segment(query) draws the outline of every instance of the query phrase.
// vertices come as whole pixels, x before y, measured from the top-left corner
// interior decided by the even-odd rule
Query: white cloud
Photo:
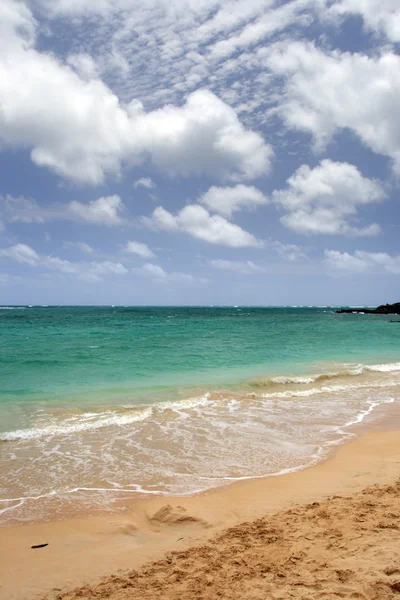
[[[247,261],[239,261],[219,259],[215,259],[210,261],[210,265],[214,268],[219,270],[223,270],[232,271],[238,273],[250,275],[255,274],[259,274],[264,272],[264,270],[253,262],[249,260]]]
[[[11,275],[7,273],[0,273],[0,285],[9,285],[10,283],[23,281],[21,277],[15,275]]]
[[[89,80],[97,78],[99,74],[97,66],[94,60],[90,55],[82,53],[77,54],[69,55],[67,59],[67,63],[72,67],[81,78],[85,80]]]
[[[75,248],[87,254],[93,255],[95,252],[92,247],[85,243],[86,242],[72,241],[68,241],[64,242],[64,247],[68,247]]]
[[[158,229],[169,231],[181,231],[190,235],[195,238],[214,244],[218,244],[237,248],[249,246],[259,247],[263,244],[251,234],[247,232],[237,225],[231,223],[219,215],[212,215],[203,207],[199,205],[187,205],[175,216],[161,207],[157,207],[150,218],[144,218],[144,223],[151,227]]]
[[[95,57],[100,71],[122,98],[139,97],[146,106],[157,107],[167,103],[180,103],[187,93],[202,88],[210,89],[229,104],[237,106],[252,102],[256,106],[269,104],[269,92],[255,80],[255,69],[264,69],[263,61],[255,62],[254,47],[267,44],[267,38],[272,38],[295,22],[297,28],[303,28],[313,17],[314,0],[293,0],[283,3],[279,0],[190,0],[171,2],[164,0],[114,0],[86,1],[75,0],[36,0],[35,7],[39,4],[45,17],[60,17],[70,19],[77,38],[83,40],[85,50]],[[241,89],[234,89],[237,96],[232,102],[232,73],[240,73]],[[88,36],[88,27],[94,23],[99,24],[98,29],[92,27]],[[76,43],[72,43],[72,51],[76,52]]]
[[[124,104],[99,78],[82,57],[73,60],[74,68],[62,62],[53,55],[35,50],[35,21],[26,8],[22,11],[13,0],[5,0],[6,6],[12,14],[3,28],[10,43],[2,44],[0,60],[0,138],[5,146],[30,150],[32,161],[39,166],[47,167],[62,176],[81,183],[101,184],[107,175],[118,175],[123,164],[134,166],[150,158],[155,166],[172,176],[185,176],[206,174],[220,179],[237,181],[255,178],[266,173],[269,168],[272,150],[259,134],[245,128],[239,120],[235,111],[213,93],[205,89],[199,89],[189,95],[182,106],[167,105],[147,113],[137,99]]]
[[[325,250],[325,258],[327,263],[332,267],[340,271],[346,272],[365,272],[371,270],[380,271],[384,270],[393,274],[400,274],[400,255],[396,255],[392,256],[387,253],[374,253],[356,250],[354,254],[350,254],[346,252],[342,253],[338,251],[330,250]]]
[[[337,234],[343,234],[360,236],[375,235],[380,231],[379,225],[374,224],[361,228],[351,224],[357,214],[358,206],[380,201],[385,198],[385,193],[381,184],[377,181],[364,177],[355,166],[347,163],[340,163],[325,159],[316,167],[312,169],[306,165],[302,165],[287,181],[288,185],[286,189],[273,192],[272,199],[285,210],[287,214],[281,218],[281,222],[286,226],[300,233]]]
[[[43,223],[54,220],[70,220],[100,225],[115,226],[122,224],[123,220],[122,216],[124,212],[125,208],[119,196],[115,195],[97,199],[86,204],[77,201],[73,201],[68,204],[52,203],[45,207],[38,204],[35,200],[21,196],[17,198],[7,194],[6,196],[0,196],[0,209],[4,214],[4,218],[11,222],[38,223]]]
[[[198,283],[202,284],[207,282],[206,278],[196,277],[190,274],[178,272],[167,272],[159,265],[152,263],[146,263],[138,268],[134,269],[134,272],[140,275],[160,283]]]
[[[136,254],[143,258],[151,258],[155,256],[153,252],[146,244],[134,241],[129,241],[124,248],[124,252],[132,253]]]
[[[169,231],[175,231],[179,229],[178,218],[173,215],[162,207],[160,206],[153,211],[152,217],[143,217],[144,224],[152,228]]]
[[[158,265],[151,263],[145,263],[144,265],[134,271],[137,273],[153,279],[166,279],[167,275],[163,268]]]
[[[90,268],[91,272],[97,275],[104,275],[113,274],[124,275],[128,273],[128,271],[125,266],[120,263],[116,263],[111,261],[104,261],[102,262],[94,262],[90,263]]]
[[[280,77],[284,77],[286,82],[281,104],[276,109],[288,127],[308,132],[313,135],[316,151],[322,150],[338,130],[348,129],[355,133],[364,144],[376,153],[391,157],[396,172],[400,174],[400,125],[397,108],[400,102],[400,56],[389,50],[383,51],[381,55],[370,57],[363,54],[344,53],[337,50],[326,52],[316,48],[311,42],[292,42],[276,45],[264,53],[267,63],[274,73]]]
[[[200,197],[199,202],[211,210],[219,213],[227,217],[231,216],[233,212],[238,211],[245,208],[252,209],[268,203],[268,199],[260,190],[253,186],[247,186],[239,184],[234,187],[219,187],[213,186],[204,194]]]
[[[40,258],[36,251],[24,244],[19,243],[8,248],[0,250],[0,256],[10,258],[20,263],[24,263],[33,266],[37,266],[40,260]]]
[[[112,275],[126,275],[128,272],[127,268],[119,262],[106,261],[98,262],[94,261],[88,262],[73,262],[52,256],[39,255],[34,249],[24,244],[19,244],[0,250],[0,257],[8,258],[34,267],[57,272],[64,274],[76,276],[81,279],[94,282],[102,280],[103,276]]]
[[[53,210],[40,207],[35,200],[21,196],[15,197],[8,194],[4,196],[0,196],[0,209],[3,216],[7,221],[13,222],[17,221],[27,223],[43,223],[49,220]]]
[[[143,187],[149,189],[153,189],[157,186],[156,185],[151,178],[147,177],[146,177],[138,179],[134,182],[133,186],[136,190],[139,187]]]
[[[4,50],[7,48],[11,50],[22,47],[24,48],[28,47],[34,42],[36,27],[37,24],[31,12],[25,4],[21,2],[17,2],[13,0],[2,0],[0,7],[0,36],[4,43]]]
[[[299,13],[310,3],[307,0],[287,3],[275,9],[267,12],[255,21],[249,23],[238,33],[235,32],[230,38],[219,40],[211,49],[211,55],[215,58],[219,59],[229,57],[238,50],[246,49],[259,43],[278,31],[282,30],[292,23],[295,19],[299,20]]]
[[[366,28],[376,33],[381,33],[387,36],[390,41],[395,42],[400,42],[400,8],[398,0],[381,0],[378,2],[375,0],[340,0],[334,2],[328,12],[329,17],[340,15],[340,16],[357,15],[362,16]]]
[[[276,251],[281,257],[288,261],[293,262],[299,260],[307,259],[307,256],[303,249],[299,246],[294,244],[285,244],[278,241],[274,241],[269,243]]]
[[[76,215],[78,219],[89,223],[100,224],[111,226],[119,225],[123,222],[120,214],[123,209],[123,204],[120,197],[117,195],[112,195],[114,196],[103,197],[85,204],[75,201],[71,202],[68,206],[69,211],[74,215]]]
[[[329,250],[325,250],[324,254],[327,263],[332,267],[339,270],[355,272],[365,272],[368,268],[368,264],[363,260],[354,255],[352,255],[346,252],[342,253],[338,251]]]
[[[139,117],[135,129],[143,140],[144,150],[150,153],[155,164],[172,175],[188,176],[206,174],[220,178],[233,180],[252,179],[268,172],[273,151],[263,140],[259,134],[245,129],[238,119],[235,111],[209,91],[199,90],[189,95],[183,107],[168,106]]]
[[[101,15],[109,18],[110,13],[122,12],[125,17],[126,11],[129,15],[135,10],[142,17],[141,8],[150,12],[158,5],[161,13],[167,13],[172,17],[178,18],[188,13],[193,19],[193,15],[212,12],[212,18],[204,24],[198,26],[201,30],[201,40],[205,33],[217,33],[221,27],[234,27],[239,23],[237,12],[243,18],[249,18],[260,12],[259,2],[252,0],[243,0],[236,2],[236,6],[228,1],[228,10],[224,10],[224,3],[219,0],[187,0],[183,2],[176,2],[147,0],[139,4],[136,0],[38,0],[38,4],[44,9],[51,12],[53,16],[70,16],[77,17],[92,14]],[[266,8],[272,4],[272,0],[265,0]],[[219,12],[214,14],[219,8]]]
[[[79,270],[78,263],[73,263],[67,260],[62,259],[58,257],[48,256],[42,256],[39,261],[35,266],[45,268],[51,270],[60,272],[66,274],[78,274]]]

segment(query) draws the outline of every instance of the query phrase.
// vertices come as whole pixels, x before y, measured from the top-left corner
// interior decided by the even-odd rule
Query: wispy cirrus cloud
[[[11,0],[5,0],[2,11],[7,16],[3,26],[5,42],[0,53],[0,105],[4,116],[0,121],[0,138],[6,147],[29,149],[31,159],[37,166],[49,168],[61,176],[82,184],[102,184],[107,176],[118,176],[123,165],[137,166],[149,158],[156,167],[171,176],[211,175],[217,179],[239,181],[258,177],[268,171],[273,152],[271,147],[260,134],[244,127],[234,109],[208,89],[196,89],[177,105],[168,104],[147,112],[141,101],[134,97],[124,103],[97,74],[96,70],[82,70],[81,60],[78,68],[74,68],[74,61],[66,63],[55,55],[42,52],[36,48],[36,22],[28,9]]]
[[[0,249],[0,258],[11,259],[21,264],[25,264],[40,269],[56,272],[60,274],[72,276],[90,282],[97,282],[102,280],[105,276],[114,275],[126,275],[129,271],[122,263],[110,261],[73,262],[54,256],[41,255],[32,248],[25,244],[19,243],[7,248]]]
[[[69,248],[74,248],[84,253],[91,255],[95,254],[95,251],[91,246],[84,242],[76,241],[68,241],[64,242],[64,247]]]
[[[1,260],[11,270],[42,272],[57,282],[85,279],[95,281],[120,275],[120,294],[127,294],[124,268],[144,290],[154,282],[191,283],[208,268],[218,289],[218,278],[235,287],[235,273],[246,275],[317,274],[355,272],[374,275],[396,272],[396,198],[400,168],[400,133],[397,110],[400,98],[399,76],[400,4],[394,0],[292,0],[142,0],[3,0],[0,7],[0,149],[10,168],[1,191],[0,218],[6,225]],[[224,247],[222,258],[210,258],[210,245],[200,266],[197,261],[198,242]],[[255,277],[248,283],[264,297],[263,277]],[[160,204],[146,219],[139,216],[149,209],[147,197]],[[46,244],[42,246],[44,233],[33,224],[46,224]],[[355,238],[363,241],[364,250],[354,250]],[[16,177],[30,163],[25,181]],[[305,235],[312,246],[300,246]],[[98,187],[98,192],[84,190],[84,186]],[[68,248],[67,261],[59,248]]]
[[[263,59],[258,59],[254,50],[265,45],[295,23],[300,30],[307,28],[315,16],[315,0],[294,0],[283,4],[278,0],[225,0],[180,1],[148,0],[141,2],[124,0],[93,2],[89,1],[39,0],[35,5],[41,18],[46,20],[50,32],[58,18],[67,19],[72,31],[74,41],[68,53],[79,56],[76,69],[80,74],[88,68],[86,59],[82,59],[82,46],[90,57],[95,57],[97,71],[124,103],[138,97],[146,106],[157,108],[169,103],[181,103],[182,99],[199,88],[206,88],[240,111],[251,103],[255,106],[267,106],[269,99],[263,81],[255,76],[255,69],[264,70]],[[91,35],[87,36],[87,31],[94,19],[99,25],[98,31],[91,29]],[[230,82],[232,74],[241,72],[233,88]],[[253,113],[245,115],[250,121],[257,115]]]
[[[391,255],[385,252],[371,252],[358,250],[353,253],[343,252],[332,250],[325,250],[325,262],[339,272],[357,273],[362,273],[373,270],[382,272],[383,270],[393,274],[400,274],[400,255]]]
[[[153,189],[157,186],[156,185],[150,177],[144,177],[135,181],[133,185],[134,188],[137,189],[141,187],[148,189]]]
[[[154,252],[145,244],[140,242],[134,241],[128,241],[126,245],[123,247],[123,251],[127,253],[138,255],[142,258],[151,258],[155,257]]]
[[[257,265],[252,261],[248,260],[246,261],[242,261],[222,259],[214,259],[210,261],[211,267],[218,270],[229,271],[242,274],[248,275],[261,274],[265,272],[263,268]]]
[[[10,195],[0,196],[0,214],[2,213],[5,220],[12,222],[35,223],[44,223],[59,220],[68,220],[90,224],[110,226],[118,226],[124,223],[124,219],[125,207],[121,199],[118,195],[103,197],[85,203],[74,201],[65,204],[57,203],[52,203],[46,206],[39,205],[36,200],[22,196],[16,197]]]
[[[135,273],[159,283],[207,283],[207,279],[202,277],[194,276],[190,274],[181,272],[168,272],[158,264],[148,262],[133,270]]]

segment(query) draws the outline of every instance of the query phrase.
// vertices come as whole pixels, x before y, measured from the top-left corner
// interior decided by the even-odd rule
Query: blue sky
[[[0,304],[245,304],[266,305],[373,304],[400,300],[399,200],[400,150],[400,55],[400,8],[397,0],[291,0],[224,0],[2,0],[0,11],[0,253]]]

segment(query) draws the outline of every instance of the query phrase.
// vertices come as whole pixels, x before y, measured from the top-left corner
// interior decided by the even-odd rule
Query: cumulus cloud
[[[400,274],[400,255],[390,255],[384,252],[374,253],[358,250],[353,254],[331,250],[325,250],[325,259],[328,265],[339,271],[346,272],[365,272],[371,270],[386,271],[393,274]]]
[[[104,276],[111,275],[125,275],[129,272],[124,265],[119,262],[105,261],[77,262],[73,262],[59,258],[59,257],[40,255],[32,248],[24,244],[19,243],[4,249],[0,249],[0,257],[8,258],[23,264],[27,264],[33,267],[53,271],[64,274],[75,276],[83,280],[96,282],[102,280]]]
[[[380,55],[369,57],[363,54],[343,52],[336,50],[326,52],[317,48],[310,42],[293,42],[276,45],[265,53],[265,58],[271,70],[286,81],[282,103],[275,109],[288,127],[308,132],[313,136],[316,150],[321,151],[337,132],[344,129],[352,131],[368,147],[374,152],[391,158],[396,172],[400,175],[400,123],[397,110],[400,100],[400,56],[390,50],[383,51]]]
[[[89,223],[100,224],[111,226],[119,225],[123,222],[120,214],[123,208],[123,204],[120,197],[117,195],[112,195],[114,196],[103,197],[85,204],[75,201],[71,202],[68,206],[69,211],[74,215],[76,215],[78,219]]]
[[[97,78],[99,74],[97,66],[94,60],[90,55],[83,53],[76,54],[68,55],[67,62],[77,73],[81,78],[85,80],[89,80]]]
[[[133,187],[136,189],[140,187],[143,187],[149,189],[153,189],[157,186],[156,185],[151,178],[147,177],[146,177],[138,179],[134,182]]]
[[[43,223],[55,220],[69,220],[107,226],[118,226],[124,222],[122,216],[125,210],[124,204],[118,195],[103,197],[85,204],[77,201],[73,201],[67,204],[56,203],[52,203],[45,207],[40,205],[33,199],[21,196],[17,197],[7,195],[5,196],[0,196],[0,211],[2,211],[5,219],[11,222],[38,223]]]
[[[357,214],[357,208],[362,205],[378,202],[385,198],[385,192],[380,182],[364,177],[356,167],[348,163],[341,163],[325,159],[316,167],[312,169],[306,165],[302,165],[287,181],[288,185],[286,189],[273,192],[272,199],[286,211],[286,215],[281,218],[281,222],[286,226],[300,233],[311,234],[343,234],[359,236],[376,235],[381,230],[376,223],[363,228],[358,227],[352,224]]]
[[[374,0],[340,0],[333,3],[328,12],[329,17],[355,15],[362,17],[366,28],[371,31],[376,33],[383,34],[392,42],[400,42],[400,8],[398,0],[381,0],[379,3]]]
[[[237,181],[255,178],[267,172],[273,151],[259,134],[244,127],[234,110],[209,90],[200,89],[188,95],[185,104],[178,106],[170,105],[148,112],[137,99],[124,104],[96,75],[80,56],[79,69],[63,63],[53,55],[40,52],[35,48],[35,22],[28,10],[12,0],[5,0],[0,17],[6,12],[4,29],[6,43],[2,43],[0,67],[0,139],[5,147],[22,148],[30,151],[32,161],[37,165],[49,168],[62,176],[80,183],[101,184],[107,175],[119,175],[122,164],[137,165],[148,159],[171,176],[185,176],[206,174],[221,179]],[[82,77],[82,63],[86,64],[86,71]]]
[[[227,217],[231,217],[232,213],[243,209],[253,209],[268,203],[268,199],[260,190],[253,186],[247,186],[239,184],[234,187],[221,187],[213,186],[204,194],[200,197],[199,202],[211,210],[219,213]]]
[[[4,47],[4,52],[6,49],[13,50],[21,47],[27,48],[34,42],[37,24],[31,12],[25,3],[12,0],[3,0],[0,6],[0,31],[1,39],[5,42]]]
[[[48,19],[60,17],[69,20],[78,39],[84,39],[85,50],[93,55],[105,79],[112,82],[114,90],[123,98],[139,97],[146,106],[158,107],[166,103],[179,103],[186,94],[203,87],[211,89],[224,100],[239,108],[242,104],[267,105],[270,95],[255,77],[255,68],[264,68],[263,60],[256,63],[253,52],[257,45],[262,45],[295,22],[297,28],[304,28],[312,20],[315,0],[293,0],[283,3],[279,0],[189,0],[173,2],[166,0],[146,0],[142,2],[135,0],[35,0],[34,6],[42,8],[41,15]],[[232,73],[240,73],[241,86],[232,87]],[[95,21],[99,29],[87,34],[88,27]],[[76,53],[76,43],[72,43],[72,51]]]
[[[215,259],[210,261],[210,265],[214,268],[220,270],[232,271],[238,273],[249,275],[264,273],[264,270],[253,262],[249,260],[247,261],[239,261],[219,259]]]
[[[155,256],[153,252],[146,244],[134,241],[129,241],[124,248],[125,252],[136,254],[143,258],[151,258]]]
[[[244,128],[233,109],[207,90],[199,90],[189,95],[183,107],[167,106],[147,114],[139,116],[136,129],[144,140],[145,150],[150,153],[153,161],[157,166],[172,175],[185,176],[207,174],[220,178],[233,180],[252,179],[268,172],[273,149],[267,145],[259,134]]]
[[[187,205],[175,216],[161,207],[157,207],[150,218],[144,218],[144,223],[151,227],[162,230],[171,231],[181,231],[187,233],[193,237],[209,243],[222,245],[237,248],[249,246],[260,247],[262,243],[249,233],[237,225],[231,223],[224,218],[218,215],[212,215],[203,207],[199,205]]]

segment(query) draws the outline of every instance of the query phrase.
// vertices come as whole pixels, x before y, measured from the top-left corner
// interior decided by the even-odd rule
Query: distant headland
[[[384,315],[400,315],[400,302],[396,302],[398,303],[381,305],[375,309],[359,308],[342,309],[335,311],[338,313],[359,313],[363,314]]]

